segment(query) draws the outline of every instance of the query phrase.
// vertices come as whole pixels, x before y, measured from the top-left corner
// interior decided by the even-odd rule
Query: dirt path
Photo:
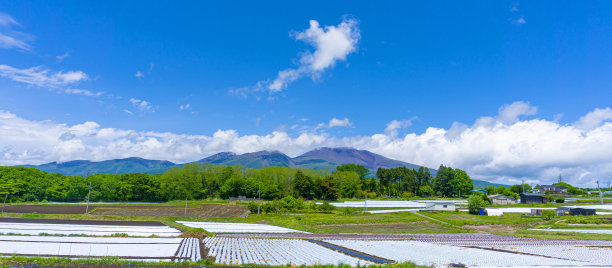
[[[463,229],[461,226],[457,226],[440,220],[421,214],[416,211],[412,212],[410,212],[432,221],[434,221],[444,225],[450,226],[454,228]]]

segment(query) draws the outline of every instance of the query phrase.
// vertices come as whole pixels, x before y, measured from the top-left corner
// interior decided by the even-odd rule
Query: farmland
[[[536,217],[525,217],[520,213],[507,213],[502,217],[491,217],[458,212],[437,212],[417,211],[373,214],[360,212],[360,207],[338,207],[328,212],[320,212],[315,205],[307,204],[301,209],[293,212],[248,214],[245,202],[187,201],[187,217],[185,217],[185,203],[175,202],[152,204],[94,204],[86,215],[79,204],[45,204],[12,206],[14,210],[28,213],[6,212],[0,221],[0,247],[11,249],[0,254],[21,257],[57,257],[77,259],[116,258],[116,262],[181,262],[232,265],[287,265],[342,264],[355,265],[383,264],[372,259],[402,263],[409,262],[424,266],[442,266],[452,263],[461,263],[473,266],[506,266],[508,259],[515,265],[602,265],[610,261],[608,255],[612,237],[605,234],[583,234],[561,231],[568,228],[583,230],[609,228],[604,224],[571,225],[560,219],[549,221]],[[422,200],[390,201],[380,200],[380,208],[373,207],[374,211],[424,204]],[[194,212],[199,209],[207,209],[210,217],[203,217]],[[606,219],[604,215],[587,218],[587,223],[595,219]],[[48,213],[43,212],[61,212],[62,208],[66,214]],[[581,217],[571,217],[581,223]],[[77,215],[75,207],[83,212]],[[345,252],[336,251],[336,247]]]

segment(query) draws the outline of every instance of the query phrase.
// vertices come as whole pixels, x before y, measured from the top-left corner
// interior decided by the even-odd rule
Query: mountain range
[[[288,156],[278,151],[263,151],[241,154],[237,154],[230,152],[223,152],[215,154],[197,161],[199,163],[208,163],[220,165],[234,165],[238,164],[248,168],[257,168],[273,166],[310,168],[318,170],[334,170],[338,165],[354,163],[362,165],[374,172],[379,168],[393,168],[403,166],[413,169],[417,169],[421,166],[387,158],[381,155],[364,150],[359,150],[351,148],[330,148],[324,147],[312,150],[294,158]],[[29,167],[33,167],[49,173],[60,173],[73,176],[85,176],[100,173],[107,174],[142,173],[159,174],[170,168],[183,165],[168,161],[158,160],[151,160],[134,157],[129,158],[106,160],[97,162],[85,160],[78,160],[59,163],[55,162],[39,165],[23,165]],[[478,181],[474,180],[475,187],[485,187],[492,184],[485,181]],[[436,169],[429,169],[435,176]]]

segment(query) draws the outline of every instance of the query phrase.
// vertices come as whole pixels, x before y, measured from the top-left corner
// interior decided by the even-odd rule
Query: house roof
[[[529,196],[544,197],[540,194],[534,193],[522,193],[520,195]]]

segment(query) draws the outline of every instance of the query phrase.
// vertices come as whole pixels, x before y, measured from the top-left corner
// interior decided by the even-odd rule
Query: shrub
[[[280,200],[280,208],[289,211],[294,212],[299,210],[303,208],[304,206],[304,202],[302,198],[297,199],[292,196],[287,196]]]
[[[317,209],[322,212],[330,212],[334,210],[334,206],[329,204],[329,202],[323,202],[322,204],[317,206]]]
[[[468,205],[469,213],[472,214],[478,214],[478,208],[488,206],[489,204],[488,202],[484,200],[480,193],[474,194],[469,197],[468,200]]]
[[[544,216],[546,220],[550,220],[556,216],[556,211],[551,209],[547,209],[542,211],[542,216]]]
[[[249,201],[251,202],[248,202],[247,207],[250,212],[254,214],[258,212],[258,206],[257,202],[253,201]]]
[[[342,208],[342,214],[345,215],[350,215],[355,213],[356,209],[351,207],[346,207]]]
[[[565,199],[561,197],[560,197],[555,200],[557,204],[558,203],[564,203],[565,201]]]

